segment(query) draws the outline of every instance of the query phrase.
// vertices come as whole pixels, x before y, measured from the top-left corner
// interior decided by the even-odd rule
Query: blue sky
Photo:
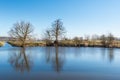
[[[34,25],[35,29],[35,33],[34,31],[35,36],[41,36],[46,28],[52,27],[51,26],[52,22],[57,19],[59,18],[62,19],[63,22],[67,32],[66,36],[69,37],[80,36],[98,34],[98,35],[105,34],[106,34],[110,32],[114,34],[115,36],[119,36],[120,38],[120,0],[0,0],[0,36],[8,36],[8,32],[13,25],[15,23],[18,21],[26,21],[30,22]]]

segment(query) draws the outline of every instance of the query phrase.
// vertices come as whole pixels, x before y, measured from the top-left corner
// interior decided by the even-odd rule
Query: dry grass
[[[26,41],[25,46],[33,47],[34,46],[45,46],[47,44],[45,42],[41,41],[39,42],[27,42]],[[15,41],[16,42],[11,41],[7,42],[13,46],[21,47],[22,46],[21,42]]]
[[[0,41],[0,47],[3,46],[4,46],[5,42]]]
[[[85,41],[85,40],[81,42],[77,42],[73,40],[63,40],[59,41],[59,44],[57,45],[61,46],[65,47],[63,46],[70,47],[70,46],[73,47],[83,46],[96,47],[105,47],[101,42],[100,40],[89,41]],[[26,42],[25,45],[28,46],[32,47],[33,46],[47,46],[46,42],[44,41],[40,41],[38,42]],[[115,47],[120,48],[120,41],[113,41],[113,42],[110,46],[111,46],[112,44],[112,47]],[[7,42],[13,46],[15,46],[20,47],[21,45],[21,43],[17,41],[15,42]],[[54,46],[54,42],[53,44],[52,42],[50,46]],[[107,46],[106,47],[108,47],[110,47],[108,46]]]

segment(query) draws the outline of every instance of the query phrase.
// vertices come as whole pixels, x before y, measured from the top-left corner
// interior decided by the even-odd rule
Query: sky
[[[57,19],[61,19],[66,30],[66,37],[71,38],[77,36],[91,35],[98,34],[98,35],[111,33],[116,36],[119,37],[120,37],[120,0],[0,0],[0,36],[8,36],[8,32],[13,26],[13,24],[19,21],[23,21],[30,22],[34,27],[34,33],[35,37],[42,37],[45,30],[45,29],[50,28],[53,22]]]

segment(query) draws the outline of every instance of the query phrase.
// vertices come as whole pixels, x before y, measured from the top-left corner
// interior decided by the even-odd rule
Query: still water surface
[[[22,48],[17,47],[13,47],[7,44],[5,46],[1,47],[0,48],[0,80],[120,80],[120,49],[110,48],[95,48],[85,47],[87,48],[81,47],[56,47],[58,48],[52,47],[29,47],[24,49]]]

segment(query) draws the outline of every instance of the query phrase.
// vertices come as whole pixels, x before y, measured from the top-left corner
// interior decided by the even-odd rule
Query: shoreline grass
[[[84,40],[81,42],[76,42],[72,40],[61,40],[60,42],[59,40],[58,46],[65,47],[100,47],[113,48],[120,48],[120,41],[113,41],[113,43],[108,45],[103,45],[101,41],[100,40],[92,41],[88,41]],[[44,41],[40,41],[38,42],[26,42],[25,45],[27,47],[31,47],[44,46],[54,46],[55,44],[51,42],[52,43],[46,44],[46,42]],[[21,43],[17,41],[13,42],[14,41],[9,41],[8,43],[13,46],[20,47],[22,47],[22,44]]]
[[[1,41],[0,42],[0,47],[4,46],[5,42]]]
[[[46,43],[42,42],[26,42],[25,45],[26,47],[30,47],[41,46],[46,46]],[[16,47],[22,47],[22,44],[21,43],[17,41],[13,42],[14,41],[8,41],[10,42],[6,42],[9,44]]]

